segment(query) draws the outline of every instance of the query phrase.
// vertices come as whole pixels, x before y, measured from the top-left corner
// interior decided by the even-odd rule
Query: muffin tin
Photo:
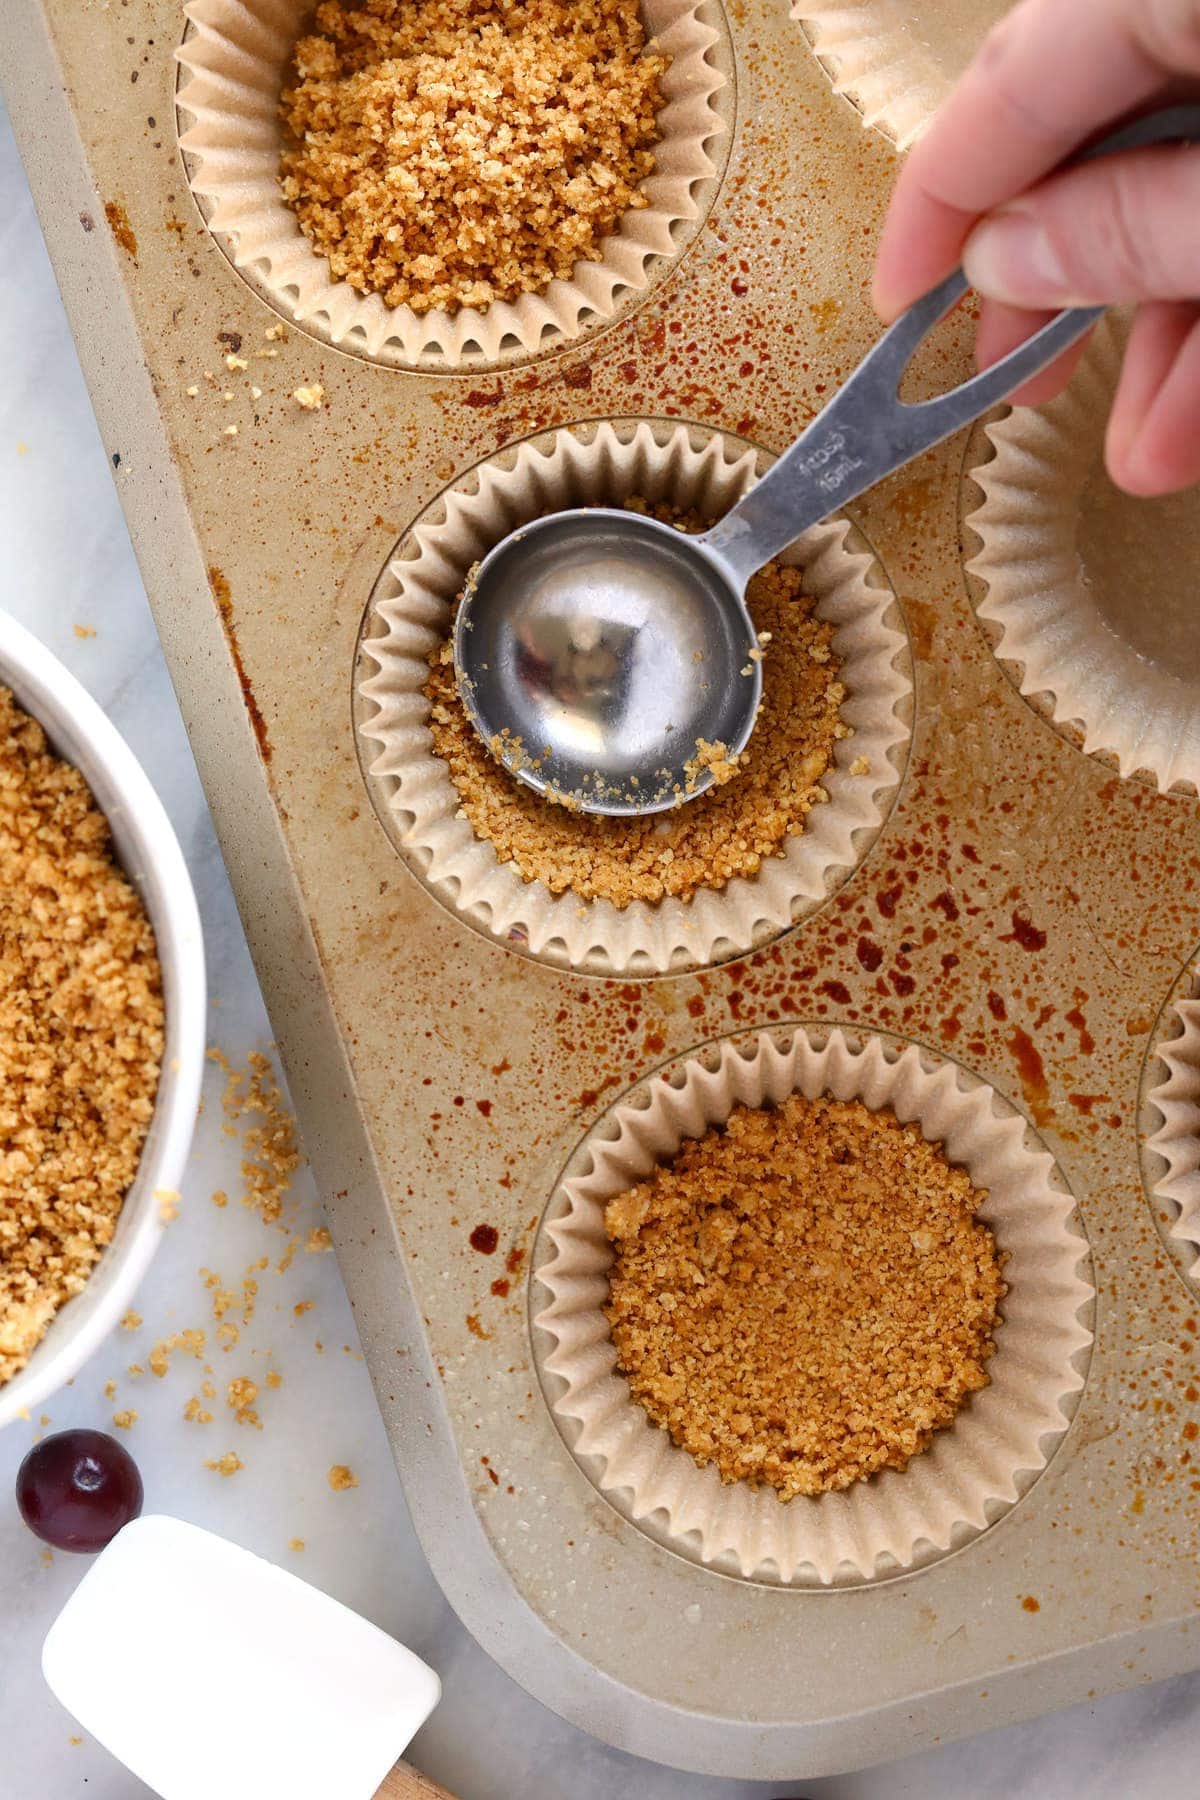
[[[415,1523],[446,1593],[488,1651],[543,1701],[622,1748],[706,1772],[784,1779],[847,1768],[1195,1664],[1198,1393],[1193,1119],[1200,803],[1186,781],[1160,782],[1055,707],[1053,658],[1031,694],[990,617],[979,527],[993,442],[983,429],[942,447],[865,497],[844,536],[881,586],[904,692],[877,811],[809,904],[755,921],[751,948],[718,933],[689,957],[608,966],[473,917],[424,867],[370,733],[372,656],[419,539],[435,548],[456,496],[568,428],[585,441],[605,424],[777,452],[872,341],[866,283],[895,153],[837,91],[785,0],[703,1],[726,60],[712,175],[695,186],[696,225],[578,337],[474,348],[459,365],[392,355],[289,318],[251,257],[241,269],[190,190],[175,100],[183,9],[164,0],[18,0],[5,50],[9,99],[148,586],[282,1047]],[[812,1564],[801,1581],[752,1562],[750,1575],[598,1483],[557,1406],[552,1341],[539,1324],[564,1182],[583,1173],[590,1134],[666,1076],[797,1028],[883,1042],[987,1098],[1044,1169],[1078,1249],[1066,1295],[1067,1363],[1058,1416],[1001,1502],[887,1562]],[[1085,567],[1099,544],[1150,609],[1145,536],[1090,530],[1074,538]],[[970,322],[958,318],[927,347],[912,381],[929,392],[966,371]],[[1157,567],[1183,566],[1200,519],[1195,496],[1158,514]],[[852,12],[897,19],[917,43],[940,7],[880,2]],[[311,412],[292,397],[319,384],[326,402]]]

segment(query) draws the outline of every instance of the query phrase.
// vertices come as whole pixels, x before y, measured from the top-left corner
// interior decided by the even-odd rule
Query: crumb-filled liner
[[[559,1391],[550,1399],[577,1460],[621,1510],[685,1554],[750,1578],[811,1585],[889,1575],[966,1542],[1016,1502],[1048,1460],[1076,1406],[1092,1333],[1082,1321],[1094,1295],[1082,1272],[1088,1253],[1049,1154],[1032,1144],[1024,1121],[985,1084],[915,1047],[829,1030],[797,1029],[714,1046],[650,1081],[607,1115],[584,1145],[582,1171],[563,1182],[546,1227],[547,1257],[534,1274],[551,1298],[534,1319],[552,1343],[541,1364]],[[988,1194],[978,1214],[995,1232],[1007,1286],[987,1387],[972,1395],[957,1416],[904,1471],[887,1470],[841,1491],[781,1501],[773,1488],[722,1482],[714,1466],[701,1467],[646,1417],[620,1372],[605,1313],[612,1253],[604,1222],[605,1204],[675,1154],[683,1140],[724,1122],[737,1104],[776,1104],[795,1091],[893,1109],[901,1122],[913,1122]]]
[[[560,429],[472,469],[414,529],[376,587],[360,647],[370,672],[359,681],[360,725],[370,753],[367,778],[396,845],[428,887],[481,931],[541,959],[589,973],[651,975],[712,964],[765,943],[822,903],[839,876],[861,859],[882,824],[900,781],[900,755],[908,740],[911,697],[907,644],[893,594],[845,520],[828,521],[807,532],[783,559],[801,564],[819,616],[831,623],[846,696],[839,715],[851,727],[820,784],[829,798],[809,813],[802,833],[788,839],[781,854],[765,858],[757,875],[696,893],[691,900],[634,901],[624,908],[524,880],[467,821],[447,765],[433,751],[425,687],[430,657],[448,636],[454,603],[473,565],[509,530],[547,512],[588,503],[618,504],[633,495],[718,517],[766,466],[744,442],[666,422],[629,421]]]
[[[994,635],[996,656],[1015,670],[1019,689],[1083,750],[1113,762],[1122,776],[1148,775],[1162,791],[1200,789],[1200,584],[1191,575],[1200,547],[1200,516],[1184,495],[1162,502],[1133,501],[1116,494],[1103,478],[1104,430],[1119,370],[1124,331],[1119,319],[1102,323],[1070,385],[1061,396],[1038,410],[1018,408],[985,429],[995,457],[967,473],[984,498],[965,520],[981,543],[966,567],[987,589],[976,608]],[[1089,538],[1104,547],[1104,603],[1093,585],[1082,547]],[[1147,547],[1129,537],[1135,507],[1152,536]],[[1161,618],[1167,581],[1177,590],[1174,616]],[[1161,582],[1146,559],[1161,560]],[[1152,635],[1160,653],[1147,654]]]
[[[1189,1248],[1194,1255],[1188,1273],[1193,1282],[1200,1277],[1200,978],[1195,979],[1188,994],[1174,1002],[1168,1010],[1167,1033],[1155,1053],[1162,1076],[1145,1096],[1161,1122],[1146,1140],[1145,1149],[1161,1161],[1153,1185],[1153,1196],[1167,1202],[1175,1212],[1168,1235]]]
[[[792,9],[837,92],[851,100],[867,125],[879,130],[901,149],[906,149],[926,125],[995,24],[1009,8],[1012,0],[836,0],[830,5],[817,0],[792,0]]]
[[[647,36],[667,58],[654,171],[641,185],[648,204],[625,214],[597,260],[577,263],[571,280],[556,279],[543,292],[484,307],[418,313],[333,279],[326,257],[314,251],[283,195],[278,172],[283,140],[279,109],[281,89],[296,39],[309,24],[311,9],[297,0],[190,0],[184,10],[190,28],[178,53],[181,144],[194,194],[214,234],[226,245],[233,263],[282,314],[337,346],[395,366],[421,367],[504,361],[556,347],[614,316],[624,297],[646,290],[657,267],[681,254],[711,201],[718,173],[718,140],[730,132],[731,90],[714,53],[725,24],[712,0],[641,0]]]

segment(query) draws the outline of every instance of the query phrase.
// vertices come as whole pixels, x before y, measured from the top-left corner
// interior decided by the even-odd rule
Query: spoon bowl
[[[474,573],[456,621],[454,653],[461,696],[477,732],[516,778],[583,811],[629,816],[668,810],[711,786],[715,776],[705,756],[735,755],[746,747],[762,696],[761,660],[751,619],[735,579],[703,540],[636,512],[588,507],[560,513],[521,527],[493,549]]]

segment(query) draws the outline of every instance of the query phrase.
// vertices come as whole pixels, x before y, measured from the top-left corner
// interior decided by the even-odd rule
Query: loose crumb
[[[324,403],[325,391],[320,383],[310,386],[300,386],[295,389],[292,396],[298,406],[305,410],[319,410]]]
[[[735,777],[741,760],[739,753],[731,753],[727,745],[720,741],[712,742],[699,737],[696,741],[696,754],[684,766],[686,792],[693,792],[702,775],[709,772],[716,787],[723,786]]]
[[[571,891],[587,900],[607,899],[620,910],[636,901],[689,900],[702,888],[722,889],[735,878],[755,876],[767,858],[784,854],[789,839],[802,833],[810,811],[827,798],[820,782],[831,765],[835,743],[851,733],[838,713],[845,696],[829,625],[816,618],[799,570],[773,561],[751,580],[746,599],[757,629],[769,632],[773,651],[764,665],[763,699],[752,745],[735,763],[721,744],[704,747],[720,783],[666,814],[613,818],[567,810],[517,781],[491,757],[470,722],[457,689],[452,657],[443,661],[443,646],[432,653],[425,687],[434,752],[446,762],[468,823],[525,882],[539,881],[556,894]],[[702,529],[706,520],[658,507],[653,515],[691,531]],[[646,511],[644,501],[629,500],[630,510]]]
[[[700,1465],[715,1464],[722,1480],[769,1484],[786,1499],[841,1489],[886,1467],[901,1469],[950,1423],[969,1394],[985,1386],[1004,1287],[993,1234],[975,1215],[986,1196],[915,1127],[858,1103],[792,1096],[777,1109],[738,1107],[724,1128],[685,1142],[674,1162],[609,1203],[605,1221],[615,1249],[607,1311],[619,1362],[635,1399]]]
[[[126,1409],[114,1413],[112,1421],[114,1426],[120,1429],[129,1430],[137,1421],[139,1416],[136,1410]]]
[[[241,1171],[245,1188],[241,1202],[257,1212],[265,1224],[279,1221],[291,1191],[292,1178],[303,1159],[297,1145],[295,1119],[286,1107],[269,1059],[260,1052],[250,1052],[245,1071],[234,1070],[222,1052],[212,1048],[207,1055],[225,1072],[226,1082],[221,1102],[230,1136],[242,1129],[243,1155]]]
[[[314,250],[328,258],[332,276],[393,306],[455,311],[543,291],[554,278],[570,279],[579,260],[596,260],[625,212],[648,204],[640,185],[653,171],[666,58],[648,51],[638,0],[372,0],[358,5],[329,0],[317,7],[314,34],[300,38],[280,106],[286,133],[281,165],[282,188]]]
[[[236,1377],[227,1384],[226,1395],[228,1406],[235,1411],[236,1422],[261,1429],[261,1420],[253,1407],[258,1395],[257,1383],[247,1377]]]
[[[0,1138],[0,1385],[23,1368],[61,1304],[81,1291],[114,1231],[122,1203],[136,1172],[156,1093],[164,1041],[161,982],[152,929],[136,892],[113,863],[109,830],[80,773],[51,754],[41,728],[0,688],[0,1057],[4,1069]]]
[[[294,1537],[289,1540],[288,1546],[289,1550],[299,1553],[305,1551],[306,1545],[304,1538]]]
[[[211,1423],[213,1419],[213,1413],[203,1406],[201,1399],[197,1396],[191,1396],[185,1405],[183,1414],[185,1421],[203,1424]]]
[[[332,1465],[329,1470],[327,1479],[330,1487],[335,1493],[355,1488],[359,1485],[357,1476],[345,1465]]]
[[[154,1196],[157,1204],[160,1221],[164,1224],[168,1224],[174,1221],[178,1216],[181,1204],[181,1196],[178,1191],[167,1189],[157,1189]]]
[[[142,1316],[132,1308],[126,1311],[120,1322],[121,1329],[132,1332],[139,1329],[143,1322]]]
[[[116,1398],[117,1386],[116,1381],[111,1378],[104,1383],[104,1394],[106,1399],[110,1401]]]
[[[305,1245],[306,1253],[313,1254],[332,1250],[332,1241],[330,1233],[326,1226],[313,1227],[309,1232]]]
[[[86,624],[76,623],[73,628],[74,634],[77,639],[84,640],[94,639],[96,636],[96,630],[93,626]]]
[[[216,1459],[205,1461],[205,1467],[225,1477],[233,1476],[245,1466],[235,1452],[230,1451]]]

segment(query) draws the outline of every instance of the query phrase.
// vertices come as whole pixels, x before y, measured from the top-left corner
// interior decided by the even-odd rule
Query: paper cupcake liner
[[[655,172],[640,184],[649,204],[625,215],[597,261],[580,262],[571,280],[555,280],[544,292],[485,307],[419,314],[334,280],[325,257],[314,250],[282,194],[278,169],[283,136],[277,108],[287,63],[311,8],[297,0],[190,0],[184,9],[190,28],[178,53],[181,143],[192,189],[211,229],[227,247],[234,264],[277,311],[338,347],[384,363],[415,368],[501,362],[558,347],[594,324],[613,319],[623,299],[647,291],[658,268],[682,253],[711,204],[719,169],[709,149],[729,128],[733,93],[715,50],[728,30],[715,0],[641,0],[647,35],[670,60],[663,82]]]
[[[1131,501],[1096,486],[1102,467],[1104,428],[1120,365],[1124,331],[1120,321],[1108,320],[1100,328],[1068,390],[1039,411],[1021,408],[984,428],[995,451],[993,460],[967,472],[985,498],[966,521],[982,545],[966,566],[987,588],[976,611],[994,630],[996,655],[1013,670],[1017,685],[1079,748],[1112,762],[1122,776],[1145,775],[1163,791],[1200,789],[1200,578],[1195,581],[1194,605],[1179,604],[1177,626],[1148,615],[1162,600],[1138,540],[1127,539],[1123,508],[1157,507],[1152,528],[1174,586],[1178,571],[1195,569],[1200,537],[1200,503],[1181,495],[1164,502]],[[1101,508],[1110,508],[1105,553],[1122,560],[1129,587],[1114,609],[1111,591],[1104,610],[1089,580],[1080,546],[1080,530],[1095,531]],[[1160,640],[1161,661],[1146,653],[1148,629]],[[1143,511],[1140,532],[1152,515]]]
[[[1084,1275],[1088,1251],[1049,1154],[1036,1146],[1025,1121],[983,1083],[915,1046],[834,1029],[798,1028],[715,1045],[647,1083],[600,1122],[575,1160],[581,1169],[562,1183],[545,1229],[546,1259],[534,1272],[551,1299],[534,1320],[551,1344],[540,1363],[558,1393],[549,1397],[573,1453],[591,1479],[625,1514],[675,1550],[733,1573],[777,1583],[825,1584],[892,1575],[969,1541],[1016,1502],[1046,1463],[1067,1428],[1082,1388],[1092,1331],[1082,1321],[1095,1295]],[[979,1214],[994,1230],[1008,1287],[986,1388],[972,1395],[956,1417],[904,1471],[887,1470],[841,1491],[782,1501],[770,1487],[722,1483],[714,1466],[700,1467],[632,1400],[604,1315],[612,1253],[604,1223],[605,1203],[674,1155],[683,1141],[725,1121],[737,1104],[777,1104],[794,1091],[891,1108],[902,1122],[913,1122],[988,1194]]]
[[[361,650],[376,670],[359,681],[361,731],[374,752],[366,774],[381,817],[408,864],[443,902],[490,936],[548,962],[595,974],[653,975],[707,965],[750,950],[780,933],[825,900],[839,874],[855,865],[875,838],[898,787],[912,706],[907,646],[893,594],[845,520],[827,522],[804,534],[785,559],[801,564],[819,616],[835,626],[833,642],[847,696],[839,711],[853,733],[835,745],[833,761],[821,784],[828,796],[779,856],[766,858],[757,876],[699,892],[689,901],[635,902],[624,909],[524,880],[466,820],[446,763],[433,751],[425,695],[429,656],[447,637],[454,601],[475,562],[507,531],[546,512],[586,503],[618,504],[633,494],[719,517],[767,464],[745,441],[671,422],[615,421],[550,431],[476,467],[418,522],[381,578],[368,610]]]
[[[836,0],[833,5],[793,0],[792,9],[836,90],[854,104],[868,126],[878,129],[902,150],[920,133],[985,39],[989,30],[1011,6],[1011,0]]]
[[[1200,1280],[1200,975],[1185,985],[1183,996],[1168,1006],[1164,1036],[1154,1052],[1159,1077],[1145,1097],[1161,1123],[1145,1140],[1145,1150],[1151,1160],[1148,1183],[1153,1199],[1167,1202],[1176,1215],[1167,1227],[1167,1235],[1192,1255],[1186,1272],[1192,1282]]]

